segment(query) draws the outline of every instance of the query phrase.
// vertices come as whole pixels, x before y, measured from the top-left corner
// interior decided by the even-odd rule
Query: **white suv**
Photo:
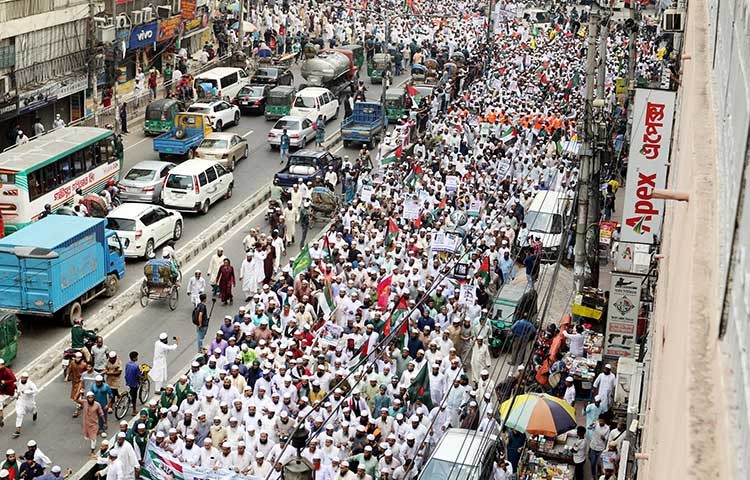
[[[178,212],[169,210],[159,206],[139,203],[124,203],[110,212],[107,216],[107,228],[116,231],[122,242],[126,257],[136,257],[153,258],[156,248],[171,239],[176,241],[182,236],[183,228],[183,216]]]
[[[161,193],[161,199],[164,206],[182,210],[198,211],[202,214],[206,214],[212,204],[223,198],[231,198],[233,186],[233,175],[220,164],[211,160],[194,159],[183,162],[170,170]]]
[[[239,107],[222,100],[194,103],[188,108],[188,112],[205,114],[208,118],[213,129],[219,132],[229,124],[239,125],[241,115]]]

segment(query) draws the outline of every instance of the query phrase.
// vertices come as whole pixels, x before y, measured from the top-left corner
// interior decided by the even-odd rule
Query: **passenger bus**
[[[4,235],[10,234],[38,219],[46,204],[50,205],[53,211],[69,202],[79,187],[84,194],[92,192],[97,193],[104,189],[109,178],[118,181],[123,159],[122,143],[111,130],[91,127],[68,127],[54,130],[25,144],[10,148],[0,154],[0,213],[4,222]]]

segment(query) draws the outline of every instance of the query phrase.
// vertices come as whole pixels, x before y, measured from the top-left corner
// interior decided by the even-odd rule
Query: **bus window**
[[[75,177],[82,175],[87,171],[84,161],[84,156],[83,151],[78,151],[71,154],[71,161],[73,169],[73,173]]]
[[[28,182],[30,197],[32,201],[42,195],[42,191],[40,175],[40,171],[38,169],[37,171],[31,172],[28,176]]]
[[[57,161],[61,177],[63,183],[66,183],[74,178],[72,172],[70,161],[70,157],[66,156]]]

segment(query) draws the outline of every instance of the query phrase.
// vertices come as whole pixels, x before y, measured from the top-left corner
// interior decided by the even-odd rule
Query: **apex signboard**
[[[674,113],[675,92],[649,89],[636,89],[632,121],[632,134],[630,142],[627,183],[622,217],[621,238],[622,242],[652,243],[655,238],[659,239],[664,211],[664,201],[652,197],[654,189],[663,189],[666,185],[669,154]]]

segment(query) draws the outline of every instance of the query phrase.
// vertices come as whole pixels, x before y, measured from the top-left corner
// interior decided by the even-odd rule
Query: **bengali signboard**
[[[181,18],[187,20],[191,20],[195,18],[195,13],[197,6],[197,0],[181,0],[180,4],[181,12]]]
[[[160,23],[157,37],[157,41],[160,42],[170,39],[181,33],[182,25],[182,17],[176,15],[163,20]]]
[[[636,332],[638,315],[640,308],[641,284],[643,277],[636,275],[613,273],[608,312],[607,325],[604,344],[604,352],[605,356],[626,357],[633,357],[636,344]]]
[[[621,241],[641,243],[652,243],[655,237],[659,238],[664,211],[664,200],[652,198],[654,189],[665,189],[667,178],[667,164],[669,156],[675,99],[675,92],[649,89],[636,89],[632,121],[632,135],[630,141],[628,171],[624,204],[622,216]]]

